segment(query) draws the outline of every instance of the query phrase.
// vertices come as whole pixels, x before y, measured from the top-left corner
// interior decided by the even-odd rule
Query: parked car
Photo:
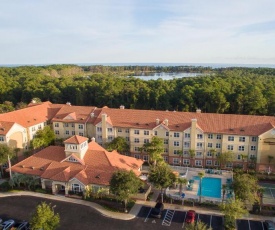
[[[190,224],[188,223],[194,223],[195,219],[196,212],[193,210],[189,210],[186,215],[185,222],[186,223]]]
[[[164,204],[161,202],[157,202],[155,206],[152,210],[151,212],[151,216],[158,218],[161,218],[161,215],[164,208]]]
[[[0,229],[3,230],[8,230],[12,228],[15,223],[15,221],[11,219],[8,219],[10,220],[4,221],[4,222],[0,224]]]
[[[0,225],[3,221],[0,217]]]
[[[29,223],[30,222],[24,221],[20,222],[15,223],[13,227],[17,229],[15,230],[28,230],[30,226]]]
[[[262,223],[264,224],[264,228],[267,230],[275,230],[275,225],[273,221],[269,220],[266,220]]]

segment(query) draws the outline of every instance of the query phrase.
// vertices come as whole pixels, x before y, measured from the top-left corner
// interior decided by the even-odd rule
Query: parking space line
[[[262,229],[264,230],[264,225],[262,220],[261,224],[262,222]]]
[[[147,216],[144,222],[147,222],[149,216],[151,212],[152,208],[150,208],[150,211],[149,211]]]
[[[185,214],[184,221],[182,227],[183,229],[185,225],[185,223],[187,212]]]
[[[175,210],[167,210],[166,214],[163,220],[162,225],[169,226],[170,226],[175,212]]]
[[[250,223],[249,219],[248,222],[249,230],[251,230]]]
[[[210,227],[211,229],[212,221],[212,214],[210,217]]]

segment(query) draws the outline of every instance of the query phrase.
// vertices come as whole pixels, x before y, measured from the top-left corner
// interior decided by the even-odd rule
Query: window
[[[102,127],[97,127],[97,132],[102,132]]]
[[[79,132],[79,136],[84,136],[84,133],[83,132]]]
[[[252,137],[252,142],[256,142],[257,141],[257,137]]]
[[[102,140],[102,136],[100,135],[98,135],[98,140]]]
[[[176,155],[179,155],[179,150],[175,150],[172,152]]]
[[[163,141],[164,144],[168,144],[169,140],[168,139],[164,139],[164,143]]]
[[[164,148],[164,153],[168,153],[168,149],[166,148]]]
[[[175,132],[174,135],[174,137],[179,138],[180,134],[181,133]]]
[[[111,128],[107,128],[107,131],[111,133],[112,133],[113,129]]]
[[[139,152],[140,151],[139,147],[134,147],[134,151]]]
[[[71,156],[72,157],[69,157],[68,161],[73,162],[78,162],[75,158]]]
[[[240,151],[244,151],[244,146],[239,146],[238,149]]]
[[[149,135],[149,131],[147,130],[145,130],[144,133],[144,135]]]
[[[140,159],[140,155],[138,154],[134,154],[134,158],[139,159]]]
[[[129,137],[125,137],[126,141],[130,141],[130,138]]]
[[[54,127],[55,125],[55,127],[59,127],[59,123],[55,123]]]
[[[251,151],[255,151],[256,150],[256,146],[251,146]]]
[[[163,156],[164,161],[167,162],[168,162],[168,156]]]
[[[184,142],[184,148],[189,148],[190,146],[190,142]]]
[[[32,131],[35,131],[35,127],[32,127]]]
[[[220,165],[219,161],[214,161],[214,166],[219,166]]]
[[[216,148],[221,148],[221,144],[220,143],[216,143]]]
[[[184,165],[189,165],[190,163],[189,159],[184,159],[183,162]]]
[[[66,130],[65,133],[67,135],[69,135],[69,130]]]
[[[241,160],[241,155],[238,154],[237,157],[238,160]]]
[[[157,136],[158,134],[158,132],[156,131],[154,131],[154,135]]]
[[[143,160],[148,162],[149,158],[148,155],[144,155],[143,158]]]
[[[254,154],[250,154],[249,158],[252,159],[256,159],[256,156]]]
[[[213,139],[213,134],[208,134],[208,139]]]
[[[139,143],[139,138],[135,138],[134,141],[135,143]]]
[[[75,127],[75,124],[73,123],[72,122],[71,127]]]
[[[122,129],[120,128],[118,128],[118,132],[121,133],[122,131]]]
[[[139,135],[139,130],[134,130],[134,134]]]
[[[69,124],[68,123],[64,123],[64,127],[69,127]]]
[[[108,141],[112,141],[113,140],[113,136],[108,136]]]
[[[245,142],[245,137],[239,137],[239,142]]]
[[[197,148],[200,149],[203,147],[203,143],[199,142],[197,144]]]
[[[234,136],[228,136],[228,141],[234,141]]]
[[[83,129],[84,128],[83,124],[79,124],[78,127],[79,129]]]
[[[203,156],[202,155],[202,152],[196,152],[196,156],[199,157]]]
[[[203,135],[201,134],[197,134],[197,139],[203,139]]]
[[[177,158],[173,158],[173,164],[179,164],[179,159]]]
[[[221,134],[217,134],[216,139],[220,139],[219,140],[221,139]]]
[[[125,133],[129,133],[129,129],[127,129],[126,128]]]
[[[0,136],[0,141],[4,141],[4,137],[2,136]]]
[[[144,139],[144,143],[149,143],[149,139]]]
[[[184,151],[183,153],[185,156],[189,155],[189,152],[188,151]]]
[[[212,143],[208,143],[208,147],[211,148],[212,148],[213,144],[212,146]]]
[[[227,150],[233,151],[233,145],[228,145],[227,148]]]
[[[209,151],[208,150],[207,155],[208,157],[212,157],[212,153]]]
[[[227,168],[232,168],[233,164],[230,162],[229,161],[226,165]]]
[[[185,133],[185,138],[190,138],[190,133]]]
[[[166,132],[166,136],[168,137],[169,136],[169,132]]]
[[[59,135],[59,130],[55,130],[55,134],[58,135]]]
[[[174,141],[174,146],[179,146],[179,141]]]
[[[72,135],[75,135],[75,131],[72,131]]]
[[[82,190],[81,186],[78,184],[72,184],[71,188],[73,192],[81,192]]]
[[[211,166],[212,164],[212,160],[206,160],[206,164],[207,166]]]
[[[195,165],[198,166],[202,166],[202,161],[200,160],[195,160]]]
[[[42,127],[40,123],[38,126],[38,129],[41,129]]]

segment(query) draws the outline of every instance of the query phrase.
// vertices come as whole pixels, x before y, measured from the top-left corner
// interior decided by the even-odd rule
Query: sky
[[[275,0],[269,0],[118,0],[0,0],[0,65],[11,64],[51,64],[74,63],[223,63],[246,64],[275,64]]]

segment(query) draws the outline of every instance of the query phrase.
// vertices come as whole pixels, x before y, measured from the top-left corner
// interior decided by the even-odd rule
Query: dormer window
[[[78,162],[78,160],[77,160],[72,156],[71,155],[68,159],[68,161],[73,162]]]

